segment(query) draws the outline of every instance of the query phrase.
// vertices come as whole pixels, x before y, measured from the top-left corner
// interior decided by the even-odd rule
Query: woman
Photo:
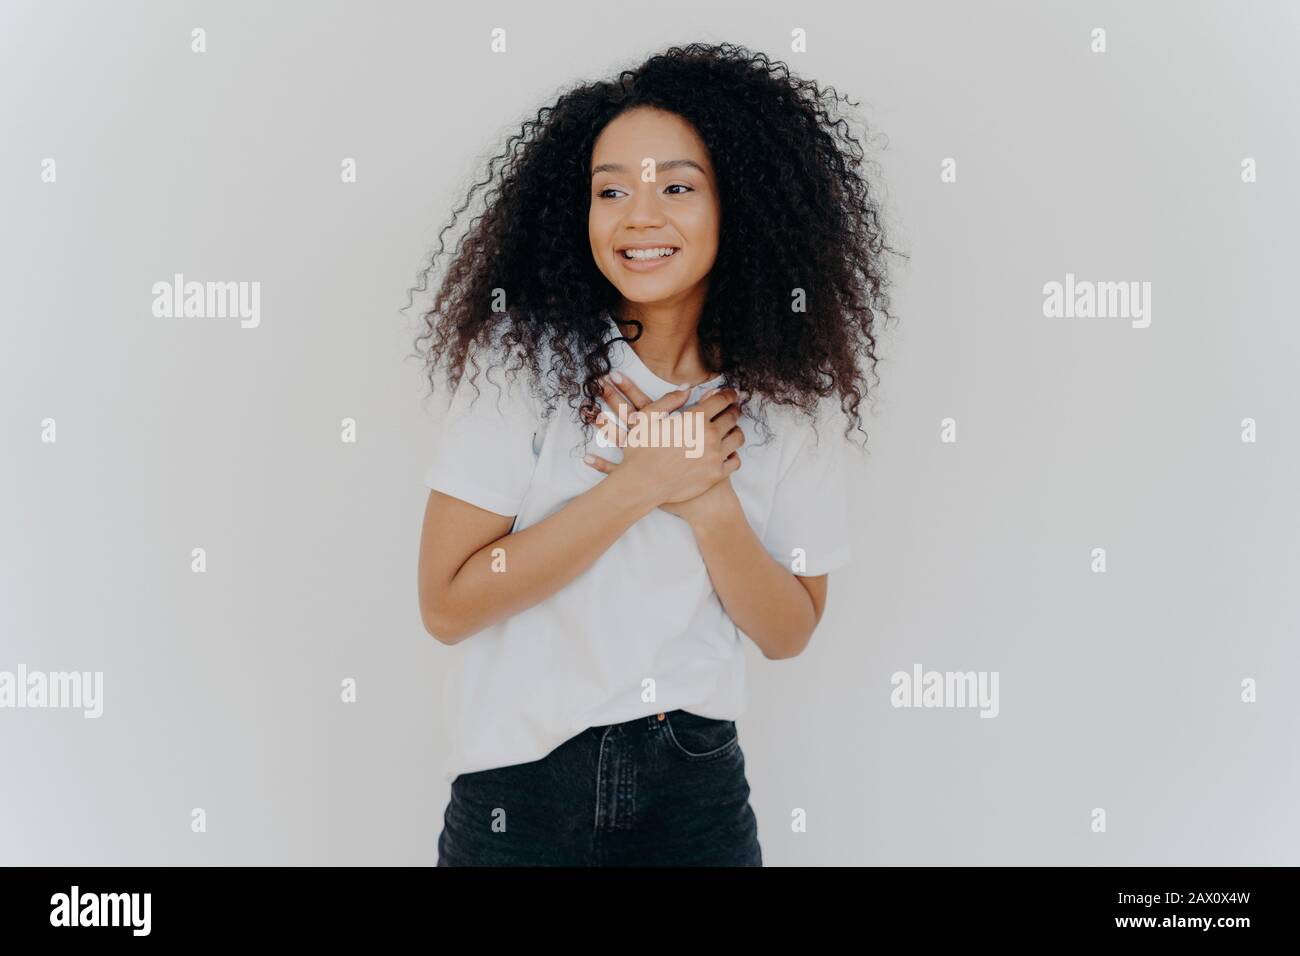
[[[863,151],[835,110],[841,97],[742,47],[694,45],[667,50],[613,80],[572,88],[512,136],[447,228],[480,196],[484,204],[446,266],[422,335],[432,382],[441,368],[454,395],[431,469],[419,565],[420,608],[426,629],[458,654],[443,694],[453,745],[438,865],[761,865],[762,857],[735,722],[744,705],[744,634],[770,659],[790,658],[804,650],[826,607],[828,572],[848,562],[847,499],[838,429],[816,429],[826,396],[836,396],[848,436],[867,391],[860,358],[875,364],[875,323],[888,315],[879,210],[861,170]],[[447,247],[442,241],[418,287],[423,291]]]

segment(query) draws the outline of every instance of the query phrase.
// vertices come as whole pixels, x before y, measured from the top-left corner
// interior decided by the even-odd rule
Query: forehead
[[[592,165],[603,163],[639,164],[643,158],[652,158],[658,161],[677,159],[693,159],[707,170],[711,168],[707,148],[692,125],[679,115],[658,109],[642,107],[633,109],[619,115],[604,128],[594,144],[592,156]]]

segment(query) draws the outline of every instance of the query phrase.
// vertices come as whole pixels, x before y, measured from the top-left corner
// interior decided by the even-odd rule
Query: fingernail
[[[616,370],[611,372],[609,378],[618,384],[622,384],[625,380],[623,375]]]
[[[583,459],[585,463],[589,464],[593,464],[595,460],[594,456],[590,454],[586,454]]]

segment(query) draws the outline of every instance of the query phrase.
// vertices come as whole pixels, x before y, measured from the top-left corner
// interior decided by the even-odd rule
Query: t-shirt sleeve
[[[848,564],[854,558],[851,537],[850,490],[854,464],[842,426],[821,422],[815,435],[810,425],[804,424],[806,434],[776,488],[772,510],[761,540],[768,553],[798,576],[819,576]]]
[[[439,424],[432,464],[425,470],[424,486],[503,516],[517,516],[537,465],[532,443],[541,426],[537,403],[529,388],[527,369],[509,373],[500,360],[491,363],[480,360],[477,374],[472,365],[468,365]]]

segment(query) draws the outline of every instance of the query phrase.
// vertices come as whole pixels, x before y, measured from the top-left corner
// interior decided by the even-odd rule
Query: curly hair
[[[890,317],[885,253],[899,254],[886,244],[879,202],[868,183],[864,150],[838,106],[858,104],[830,88],[793,75],[786,64],[740,46],[693,44],[667,49],[613,79],[570,88],[512,133],[438,235],[438,243],[410,294],[437,288],[416,343],[432,384],[440,367],[453,390],[461,380],[478,346],[493,343],[518,360],[507,371],[530,370],[536,391],[545,378],[547,414],[560,396],[582,401],[580,418],[589,427],[601,378],[611,371],[609,316],[618,317],[619,294],[594,263],[587,234],[592,150],[599,134],[616,116],[635,107],[653,107],[676,114],[692,124],[709,151],[718,184],[721,213],[717,253],[698,330],[701,349],[731,385],[761,402],[794,407],[813,418],[822,399],[836,394],[849,425],[862,431],[858,409],[868,390],[861,359],[867,360],[876,386],[876,323]],[[445,238],[477,200],[483,204],[449,254]],[[802,290],[805,312],[792,310],[796,290]],[[440,284],[433,282],[436,269],[451,254]]]

